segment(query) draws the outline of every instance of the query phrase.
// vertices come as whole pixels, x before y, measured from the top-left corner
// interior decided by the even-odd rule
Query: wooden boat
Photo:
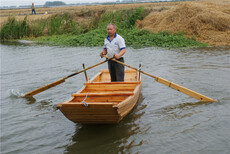
[[[76,123],[117,123],[125,117],[134,107],[138,100],[141,87],[141,74],[135,70],[129,69],[125,69],[125,82],[110,82],[110,76],[108,70],[102,70],[97,74],[90,80],[84,83],[84,86],[76,93],[72,94],[72,97],[67,101],[63,103],[58,103],[57,107],[68,119]]]

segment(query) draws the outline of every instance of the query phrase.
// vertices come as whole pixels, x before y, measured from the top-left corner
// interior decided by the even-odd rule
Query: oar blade
[[[65,82],[65,78],[63,78],[61,79],[56,81],[45,86],[39,88],[35,90],[28,93],[27,93],[23,96],[21,97],[32,97],[34,95],[44,91],[51,88],[56,86],[64,82]]]
[[[155,77],[155,79],[156,81],[165,85],[171,88],[183,93],[187,95],[203,102],[214,102],[216,101],[208,97],[198,93],[189,89],[174,83],[159,77]]]

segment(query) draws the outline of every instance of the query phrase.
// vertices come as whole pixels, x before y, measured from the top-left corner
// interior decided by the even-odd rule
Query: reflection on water
[[[158,48],[147,48],[139,49],[127,48],[125,60],[127,64],[136,67],[141,63],[143,71],[163,78],[210,97],[218,100],[218,102],[208,103],[197,102],[196,100],[190,97],[154,81],[154,79],[144,75],[140,98],[137,104],[134,108],[120,123],[112,125],[87,125],[75,124],[65,118],[61,112],[56,109],[56,104],[63,102],[70,98],[72,93],[74,93],[81,88],[85,80],[84,74],[80,74],[55,87],[38,94],[33,97],[23,98],[19,98],[24,94],[38,88],[53,82],[75,72],[82,69],[82,62],[88,67],[103,60],[98,56],[101,49],[101,47],[90,48],[86,47],[75,47],[71,48],[42,46],[29,44],[24,43],[22,44],[1,44],[1,100],[0,104],[1,120],[1,153],[5,154],[12,153],[26,154],[37,153],[141,153],[228,153],[230,140],[229,130],[230,91],[229,87],[230,79],[230,48],[176,49],[171,50]],[[106,63],[87,71],[89,79],[96,74],[99,70],[107,68]]]
[[[201,110],[195,110],[195,108],[199,108],[202,105],[209,105],[218,103],[216,102],[196,102],[194,103],[185,103],[173,105],[169,105],[157,110],[156,110],[155,114],[158,115],[164,116],[164,119],[168,120],[175,119],[180,119],[191,116],[194,114],[201,112],[203,111]]]
[[[21,46],[25,46],[36,45],[33,41],[23,40],[18,40],[14,41],[1,41],[2,46],[3,45],[12,46],[18,46],[16,47]]]

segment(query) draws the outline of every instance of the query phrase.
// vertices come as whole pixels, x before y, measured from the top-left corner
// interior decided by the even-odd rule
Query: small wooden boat
[[[110,76],[108,70],[102,70],[97,74],[90,80],[84,83],[84,86],[76,93],[72,94],[72,97],[67,101],[63,103],[58,103],[57,107],[68,119],[76,123],[117,123],[125,117],[134,107],[138,100],[141,87],[141,74],[135,70],[129,69],[125,69],[125,82],[110,82]]]

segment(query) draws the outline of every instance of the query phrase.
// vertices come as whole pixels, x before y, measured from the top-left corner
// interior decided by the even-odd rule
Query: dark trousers
[[[33,12],[36,16],[36,12],[35,9],[32,9],[32,14],[33,16]]]
[[[114,61],[110,60],[109,62],[108,60],[108,66],[110,74],[111,80],[111,82],[122,81],[124,81],[124,65],[118,63]],[[123,57],[118,59],[117,60],[124,63],[124,59]]]

